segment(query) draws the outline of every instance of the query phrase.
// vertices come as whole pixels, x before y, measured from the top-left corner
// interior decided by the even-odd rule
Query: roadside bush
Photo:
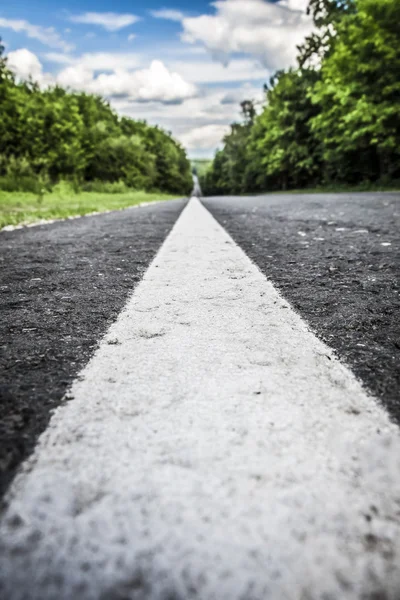
[[[11,192],[29,192],[39,194],[41,189],[43,188],[43,184],[39,178],[34,176],[22,176],[18,177],[14,175],[5,175],[0,177],[0,190]]]
[[[98,180],[93,180],[95,181],[85,182],[80,186],[82,191],[89,192],[103,193],[112,194],[116,194],[125,193],[131,190],[132,192],[132,188],[130,188],[123,182],[125,181],[106,182]]]

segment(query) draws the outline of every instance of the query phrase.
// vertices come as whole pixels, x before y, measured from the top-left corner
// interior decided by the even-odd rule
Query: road
[[[398,599],[400,592],[400,547],[399,332],[399,194],[355,194],[351,195],[287,195],[178,201],[0,234],[2,307],[1,462],[3,491],[7,489],[21,463],[23,468],[5,498],[0,534],[0,596],[10,598],[183,598],[377,598]]]

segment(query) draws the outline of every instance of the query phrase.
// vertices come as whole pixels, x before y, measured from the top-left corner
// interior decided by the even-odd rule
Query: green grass
[[[121,193],[82,192],[74,193],[67,188],[62,188],[46,194],[41,198],[36,194],[28,192],[9,192],[0,190],[0,228],[8,225],[12,225],[33,223],[42,220],[61,219],[73,216],[81,216],[94,212],[102,212],[110,210],[119,210],[146,202],[172,199],[176,196],[159,193],[149,193],[142,191],[128,191]]]
[[[394,181],[390,183],[374,183],[366,182],[355,185],[341,184],[330,184],[323,186],[313,188],[299,189],[295,189],[284,191],[267,192],[267,193],[282,194],[309,194],[332,193],[370,192],[399,191],[400,189],[400,181]]]
[[[341,184],[332,184],[311,188],[305,188],[281,190],[268,190],[256,192],[244,192],[236,195],[245,197],[246,196],[279,195],[323,194],[336,193],[376,192],[400,192],[400,181],[396,180],[390,183],[362,183],[357,185]]]

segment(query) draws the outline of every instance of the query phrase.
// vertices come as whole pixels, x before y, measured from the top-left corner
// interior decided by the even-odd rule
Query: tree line
[[[50,187],[62,179],[69,180],[76,188],[90,189],[90,182],[95,183],[101,189],[101,183],[143,190],[154,190],[185,195],[190,193],[192,185],[191,167],[184,150],[168,133],[157,127],[151,127],[146,122],[118,116],[106,101],[99,96],[68,91],[58,86],[41,89],[34,81],[18,81],[8,67],[0,39],[0,189],[35,191],[39,188]]]
[[[223,149],[217,152],[210,170],[200,178],[204,194],[233,194],[314,187],[333,184],[390,183],[400,178],[400,0],[310,0],[308,12],[312,16],[315,27],[314,31],[298,49],[298,67],[276,72],[265,87],[265,102],[261,114],[257,114],[252,101],[242,103],[243,122],[232,124],[230,132],[223,140]]]

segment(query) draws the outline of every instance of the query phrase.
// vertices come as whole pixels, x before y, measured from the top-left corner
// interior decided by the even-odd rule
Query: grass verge
[[[64,192],[55,190],[41,197],[36,194],[25,192],[8,192],[0,190],[0,228],[9,225],[27,224],[44,220],[61,219],[73,216],[81,216],[91,213],[122,209],[140,204],[145,202],[174,199],[176,196],[159,193],[149,193],[142,191],[128,191],[121,193],[82,192],[76,193],[69,191]]]
[[[314,194],[337,193],[374,192],[396,192],[400,191],[400,181],[397,180],[390,183],[361,183],[357,185],[339,184],[328,184],[323,186],[312,188],[280,190],[274,191],[268,191],[264,194]],[[257,193],[257,195],[263,195],[263,193]]]

